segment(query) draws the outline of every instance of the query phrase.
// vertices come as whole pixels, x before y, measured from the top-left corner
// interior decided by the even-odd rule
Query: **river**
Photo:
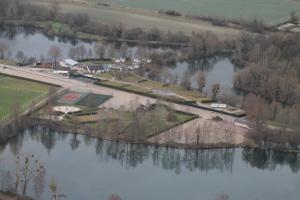
[[[195,199],[214,200],[217,194],[222,192],[228,194],[231,200],[295,200],[300,198],[300,155],[295,153],[287,153],[247,149],[222,149],[200,150],[187,150],[112,142],[95,139],[85,136],[77,136],[75,141],[75,135],[52,132],[45,128],[38,128],[27,130],[16,138],[11,139],[7,145],[0,148],[0,167],[2,171],[9,170],[13,173],[17,152],[34,153],[44,165],[46,169],[46,187],[51,177],[55,177],[61,190],[71,200],[95,200],[99,199],[106,200],[110,194],[118,194],[125,200],[151,200],[155,199],[172,200]],[[49,199],[49,188],[44,191],[43,199]],[[28,194],[33,195],[32,187],[28,187]]]
[[[2,26],[0,29],[0,42],[5,42],[9,46],[11,58],[15,58],[18,51],[22,51],[26,57],[35,57],[33,58],[47,57],[50,47],[57,46],[62,50],[62,58],[67,58],[70,48],[83,45],[87,51],[93,51],[95,43],[76,39],[64,38],[52,36],[49,36],[33,28],[28,27]],[[192,87],[197,88],[195,77],[197,71],[203,71],[205,75],[207,83],[204,89],[204,93],[210,94],[211,88],[214,83],[219,83],[221,87],[221,93],[228,95],[236,95],[236,93],[233,89],[233,83],[234,75],[238,68],[226,57],[215,57],[217,58],[212,58],[197,64],[198,65],[185,62],[178,62],[174,65],[167,67],[173,75],[178,75],[178,77],[182,77],[185,72],[192,74]],[[137,49],[136,46],[131,46],[129,51],[134,55]]]

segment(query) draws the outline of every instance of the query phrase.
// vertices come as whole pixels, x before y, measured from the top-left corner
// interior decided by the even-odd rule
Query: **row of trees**
[[[62,29],[66,31],[57,33],[63,36],[76,36],[76,32],[82,32],[99,35],[106,37],[112,40],[123,39],[127,40],[152,41],[156,41],[170,43],[186,43],[189,41],[189,37],[185,35],[182,31],[175,33],[170,32],[164,33],[158,29],[153,28],[148,31],[139,28],[127,29],[124,25],[120,24],[116,25],[110,24],[103,24],[99,22],[95,22],[91,20],[87,14],[65,14],[60,11],[59,1],[51,1],[50,5],[46,7],[34,5],[17,0],[9,1],[11,0],[0,0],[0,19],[6,20],[7,19],[11,20],[38,21],[50,21],[59,22],[68,25],[70,29]],[[54,28],[51,24],[48,28],[47,32],[56,32],[50,29]]]
[[[32,186],[33,193],[36,200],[42,199],[43,194],[45,189],[45,182],[46,170],[44,166],[40,162],[35,155],[29,154],[19,153],[16,158],[15,169],[12,171],[2,171],[0,175],[1,179],[1,190],[7,192],[11,192],[15,194],[19,194],[23,196],[27,195],[27,187]],[[50,200],[63,200],[66,196],[60,192],[55,178],[52,178],[49,185],[50,195],[51,195]]]

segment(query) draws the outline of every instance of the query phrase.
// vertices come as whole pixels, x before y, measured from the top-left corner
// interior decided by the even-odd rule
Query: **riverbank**
[[[6,142],[1,145],[3,145],[18,135],[24,130],[36,127],[41,127],[46,128],[52,131],[59,132],[66,134],[72,134],[76,137],[78,135],[86,136],[93,138],[116,142],[122,142],[132,144],[138,144],[159,147],[166,147],[180,149],[202,150],[209,149],[238,148],[247,148],[263,150],[270,150],[295,153],[300,153],[300,148],[295,147],[294,149],[284,147],[283,142],[276,145],[274,142],[271,147],[262,145],[261,141],[255,141],[254,136],[247,137],[243,139],[238,139],[231,134],[227,128],[224,132],[219,131],[215,132],[211,132],[205,127],[209,133],[204,137],[200,135],[200,139],[197,144],[197,138],[198,134],[194,135],[196,138],[192,139],[193,132],[196,129],[189,129],[190,132],[186,138],[176,140],[176,133],[182,136],[186,136],[184,132],[188,130],[179,125],[148,137],[144,139],[125,136],[108,133],[100,133],[95,129],[75,127],[67,124],[39,118],[33,118],[27,117],[23,122],[24,125],[22,129],[19,129],[18,133],[12,134],[6,138]],[[195,120],[201,120],[201,118],[197,119],[192,119],[183,123],[185,127],[191,125],[188,123],[193,123],[195,126]],[[221,137],[226,140],[220,140],[220,136],[215,137],[221,133],[223,134]],[[216,130],[217,128],[215,124],[209,124]],[[177,132],[173,130],[177,128]],[[270,140],[269,143],[273,143]],[[203,141],[203,139],[207,140]]]
[[[89,42],[108,42],[112,43],[115,42],[120,43],[125,42],[131,44],[139,44],[142,42],[139,40],[135,40],[125,39],[113,37],[107,37],[78,31],[74,31],[68,24],[50,21],[35,21],[13,20],[0,20],[0,25],[13,26],[20,26],[32,28],[39,30],[48,36],[55,36],[72,40],[81,40]],[[154,41],[144,40],[142,45],[154,46],[179,47],[188,47],[190,43],[184,42],[172,42]],[[229,51],[225,51],[226,54]]]

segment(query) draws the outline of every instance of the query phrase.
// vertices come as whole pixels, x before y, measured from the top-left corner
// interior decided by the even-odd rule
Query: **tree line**
[[[299,132],[300,116],[300,70],[299,66],[300,60],[300,35],[295,34],[273,33],[266,35],[257,35],[243,34],[236,43],[236,47],[233,56],[233,61],[243,68],[235,75],[234,87],[245,92],[250,93],[246,98],[244,102],[244,107],[248,112],[249,116],[253,118],[257,128],[261,131],[267,120],[278,122],[281,127],[291,127],[294,131]],[[287,128],[283,130],[286,132]]]

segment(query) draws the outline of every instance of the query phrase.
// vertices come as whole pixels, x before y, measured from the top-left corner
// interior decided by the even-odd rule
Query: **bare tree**
[[[104,47],[103,43],[99,42],[97,42],[94,47],[94,49],[96,56],[100,59],[104,58],[105,52],[105,45]]]
[[[36,200],[40,200],[42,197],[43,191],[44,193],[45,182],[45,178],[46,172],[45,168],[41,168],[39,173],[34,177],[33,182],[33,188],[35,195]]]
[[[206,80],[205,75],[203,72],[199,71],[196,76],[196,80],[198,85],[198,89],[201,94],[203,93],[203,88],[204,88],[206,84]]]
[[[0,40],[0,59],[5,59],[6,57],[6,55],[5,54],[9,51],[9,47],[5,42],[1,42]]]
[[[74,47],[71,47],[69,50],[68,57],[72,58],[73,59],[77,59],[78,57],[76,50]]]
[[[86,57],[87,53],[86,47],[83,45],[79,45],[81,46],[77,47],[78,49],[79,57],[80,59],[84,59]]]
[[[57,60],[57,59],[61,58],[62,54],[61,49],[57,46],[52,46],[49,50],[48,54],[50,58],[51,56],[52,60],[53,58],[56,64]]]
[[[10,112],[10,117],[12,121],[13,128],[17,129],[15,130],[19,129],[20,125],[20,120],[22,113],[22,108],[20,103],[19,102],[15,102],[11,105]]]
[[[213,84],[211,89],[212,91],[212,97],[215,101],[217,98],[217,96],[220,91],[220,84],[218,83],[214,83],[216,84]]]
[[[180,85],[184,88],[188,90],[192,89],[191,88],[191,75],[189,73],[185,72],[183,75],[183,77],[182,77]]]
[[[128,49],[128,45],[126,43],[122,43],[120,47],[120,56],[126,58],[128,57],[127,53]]]
[[[15,190],[16,194],[21,188],[21,193],[22,195],[26,195],[27,187],[36,176],[39,176],[46,171],[43,170],[45,170],[44,168],[33,154],[31,155],[26,155],[22,153],[23,154],[18,155],[16,161],[15,181]]]
[[[18,63],[24,63],[25,59],[25,56],[23,52],[22,51],[18,51],[16,55],[16,59]]]

